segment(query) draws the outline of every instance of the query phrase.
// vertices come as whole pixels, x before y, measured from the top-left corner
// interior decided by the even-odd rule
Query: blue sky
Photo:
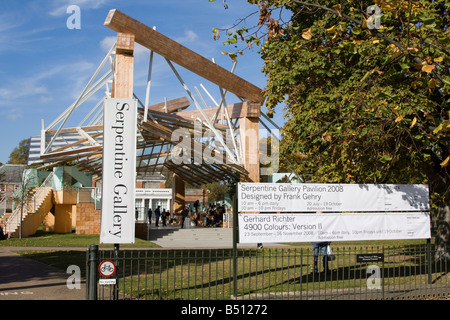
[[[245,0],[227,0],[228,10],[224,9],[222,0],[211,2],[207,0],[121,0],[0,0],[0,89],[0,138],[0,162],[6,163],[12,150],[24,139],[40,134],[42,118],[47,126],[76,100],[113,43],[117,33],[103,25],[110,9],[117,9],[151,27],[155,26],[157,31],[177,41],[208,59],[214,58],[217,64],[231,71],[232,63],[230,58],[221,54],[222,49],[226,51],[233,49],[222,45],[226,39],[224,34],[218,42],[212,38],[212,27],[222,28],[231,26],[237,19],[257,10],[256,6],[248,5]],[[152,74],[152,84],[150,96],[150,104],[163,102],[165,97],[169,100],[187,95],[163,58],[155,55]],[[235,73],[262,89],[265,85],[265,78],[261,71],[262,62],[256,51],[245,50],[246,54],[239,58]],[[149,56],[149,51],[138,45],[135,50],[134,90],[140,99],[144,102]],[[81,29],[69,29],[66,24],[71,15],[66,9],[71,5],[78,5],[81,13]],[[184,79],[191,90],[205,80],[186,75]],[[275,118],[277,125],[282,125],[282,111],[280,107]],[[227,104],[239,102],[231,96],[227,96]],[[220,96],[215,99],[220,102]]]

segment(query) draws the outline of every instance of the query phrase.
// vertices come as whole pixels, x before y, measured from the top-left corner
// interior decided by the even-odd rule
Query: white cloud
[[[190,43],[194,42],[199,38],[198,36],[194,31],[190,30],[185,30],[185,35],[184,37],[180,37],[175,39],[174,40],[180,43]]]
[[[108,36],[101,40],[100,45],[102,50],[106,52],[108,52],[112,47],[116,41],[117,37],[115,36]]]
[[[41,96],[39,100],[40,102],[44,104],[50,102],[54,100],[53,97],[47,96]]]
[[[80,7],[82,9],[80,10],[87,9],[96,9],[100,7],[104,4],[109,0],[54,0],[52,5],[53,9],[49,12],[50,15],[55,16],[62,16],[66,14],[67,14],[67,8],[72,5],[76,5]]]
[[[14,121],[18,119],[23,117],[23,115],[19,113],[11,113],[7,115],[7,118]]]
[[[93,71],[93,64],[85,61],[81,61],[73,63],[57,65],[43,71],[35,71],[33,75],[28,75],[11,79],[7,82],[4,82],[0,88],[0,107],[5,106],[10,106],[16,101],[22,98],[35,98],[42,102],[46,103],[54,99],[54,97],[65,93],[52,91],[53,83],[57,82],[60,86],[69,83],[64,90],[69,94],[75,97],[81,93],[82,88],[86,85],[87,79]]]
[[[32,96],[47,93],[47,87],[42,85],[38,85],[32,81],[22,83],[22,81],[19,83],[15,83],[9,88],[0,88],[0,101],[1,99],[0,105],[4,104],[8,104],[10,102],[22,97],[27,96]]]

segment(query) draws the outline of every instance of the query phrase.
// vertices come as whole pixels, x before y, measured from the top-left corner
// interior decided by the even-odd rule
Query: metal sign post
[[[104,125],[102,195],[102,208],[100,242],[114,244],[114,259],[116,268],[119,268],[119,251],[121,243],[135,243],[135,199],[136,177],[136,143],[137,101],[133,99],[110,98],[105,102],[104,115]],[[116,271],[113,295],[116,301],[118,298],[118,282]]]
[[[239,238],[238,235],[238,209],[237,211],[238,205],[237,194],[233,196],[232,206],[233,214],[233,248],[232,252],[233,258],[233,294],[236,298],[237,294],[237,243]]]
[[[113,292],[113,296],[114,300],[118,300],[118,274],[117,270],[119,266],[119,251],[120,245],[118,244],[114,244],[114,256],[116,268],[115,277],[116,280],[114,286]]]

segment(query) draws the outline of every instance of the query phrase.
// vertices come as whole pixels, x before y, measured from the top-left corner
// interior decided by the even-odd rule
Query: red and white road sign
[[[114,263],[112,261],[108,260],[103,260],[99,265],[99,270],[100,274],[104,277],[110,277],[114,275],[116,271],[116,267]]]

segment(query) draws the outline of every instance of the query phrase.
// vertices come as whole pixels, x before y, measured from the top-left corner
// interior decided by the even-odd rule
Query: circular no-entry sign
[[[116,267],[114,263],[112,261],[108,260],[103,260],[99,265],[99,270],[100,274],[104,277],[109,277],[113,276],[116,271]]]

